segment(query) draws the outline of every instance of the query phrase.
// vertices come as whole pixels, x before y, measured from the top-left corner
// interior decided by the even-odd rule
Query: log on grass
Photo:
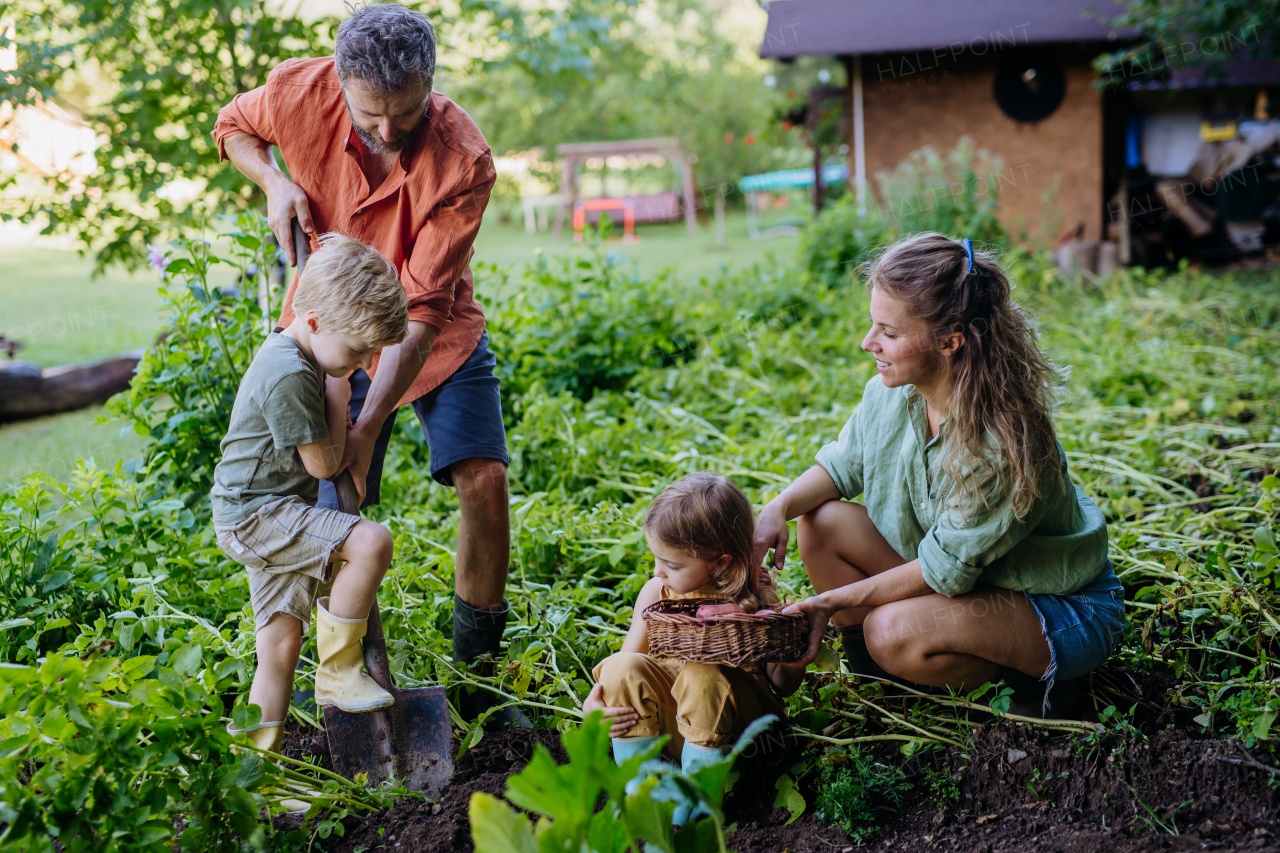
[[[14,361],[0,364],[0,421],[10,421],[69,411],[104,402],[113,395],[128,388],[141,355],[139,351],[85,364],[66,365],[42,370],[32,362]]]

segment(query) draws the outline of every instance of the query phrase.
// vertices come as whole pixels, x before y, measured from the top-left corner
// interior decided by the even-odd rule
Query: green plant
[[[201,714],[210,699],[190,666],[180,660],[175,668],[157,667],[154,655],[130,659],[98,658],[86,662],[55,653],[37,667],[7,665],[0,669],[0,779],[0,819],[7,825],[0,837],[0,847],[38,851],[165,851],[175,834],[175,817],[185,815],[181,838],[184,850],[240,850],[239,838],[255,849],[264,849],[265,829],[257,823],[257,811],[269,802],[263,790],[275,777],[275,769],[257,754],[231,755],[231,738],[215,716]]]
[[[551,853],[569,849],[586,853],[641,853],[640,841],[646,842],[645,849],[675,853],[717,849],[725,853],[722,799],[731,782],[730,771],[736,758],[754,737],[777,719],[766,715],[749,726],[726,759],[685,776],[656,759],[667,738],[663,738],[649,750],[618,765],[614,762],[603,712],[595,711],[561,737],[570,762],[558,767],[540,744],[525,770],[509,778],[505,798],[515,805],[541,816],[536,827],[496,797],[478,792],[472,795],[469,813],[477,853],[505,853],[512,850]],[[665,781],[673,783],[687,800],[703,805],[710,814],[674,831],[670,821],[676,804],[669,799],[655,799],[657,786]],[[626,785],[643,772],[644,780],[629,794]],[[606,797],[603,808],[595,809],[602,794]]]
[[[954,772],[948,767],[937,768],[931,766],[925,770],[925,785],[935,806],[940,809],[948,808],[958,802],[960,798],[960,781],[962,777],[962,771],[958,770]]]
[[[1195,801],[1190,799],[1160,810],[1166,813],[1162,815],[1143,800],[1132,785],[1125,783],[1135,800],[1134,811],[1136,816],[1152,830],[1175,836],[1180,834],[1176,821],[1177,813]]]
[[[220,256],[206,239],[179,239],[170,243],[178,256],[154,260],[171,284],[162,290],[163,305],[168,312],[163,340],[145,352],[129,390],[112,398],[107,408],[113,418],[130,422],[135,432],[150,438],[146,463],[166,492],[181,497],[193,510],[205,505],[214,466],[221,457],[219,445],[226,432],[239,383],[266,335],[258,291],[267,270],[275,263],[278,251],[264,218],[255,213],[243,213],[235,219],[236,228],[224,236],[230,241],[230,256]],[[210,271],[219,264],[236,268],[239,285],[231,291],[209,285]]]
[[[814,802],[814,814],[822,821],[840,828],[860,845],[878,828],[881,815],[878,806],[885,804],[897,807],[909,785],[901,767],[881,763],[875,756],[856,745],[845,750],[828,752],[820,766],[819,794]]]
[[[785,825],[789,825],[801,816],[806,809],[807,804],[796,782],[791,775],[784,774],[777,779],[775,785],[777,792],[773,805],[774,808],[785,807],[790,815]]]
[[[975,146],[971,138],[963,136],[952,150],[943,155],[928,146],[914,151],[891,171],[877,173],[880,192],[887,208],[879,213],[894,224],[897,234],[904,235],[933,230],[954,237],[970,237],[976,242],[1003,243],[1007,235],[995,214],[1002,180],[1016,181],[1016,175],[1006,179],[1002,174],[1003,165],[999,158]]]
[[[862,213],[854,193],[827,205],[802,233],[797,258],[810,277],[832,288],[850,283],[857,267],[872,258],[877,250],[904,236],[925,231],[937,231],[956,238],[968,236],[977,242],[1000,243],[1007,237],[995,214],[1002,179],[1000,161],[965,137],[944,157],[928,146],[913,152],[893,170],[877,173],[880,203],[867,205]]]
[[[612,228],[606,219],[598,232],[593,229],[588,238],[589,251],[585,257],[561,257],[548,262],[543,255],[525,271],[518,288],[504,281],[496,286],[515,295],[499,304],[491,324],[504,390],[504,414],[510,424],[518,420],[522,399],[536,382],[552,397],[566,392],[586,402],[601,390],[623,390],[637,373],[647,367],[663,367],[689,356],[685,331],[687,319],[680,314],[676,291],[666,278],[642,279],[634,265],[626,264],[604,248]]]
[[[1093,66],[1105,75],[1098,85],[1127,83],[1130,77],[1166,74],[1171,70],[1192,65],[1208,65],[1212,74],[1220,73],[1228,62],[1241,62],[1274,57],[1280,44],[1275,2],[1260,3],[1237,0],[1138,0],[1125,5],[1110,22],[1110,26],[1131,28],[1138,38],[1122,49],[1098,55]]]
[[[181,645],[163,664],[155,654],[124,659],[99,656],[115,644],[108,640],[94,644],[83,657],[54,653],[35,666],[0,665],[0,820],[7,824],[0,836],[0,848],[36,851],[166,851],[177,837],[185,851],[240,851],[242,842],[259,851],[268,847],[268,829],[258,822],[259,811],[289,797],[310,802],[318,835],[341,832],[341,819],[352,812],[382,809],[405,789],[367,790],[329,772],[284,757],[243,748],[235,750],[220,713],[208,713],[222,705],[215,691],[225,688],[225,666],[207,666],[200,644]],[[240,707],[232,714],[237,726],[252,727],[261,718],[258,706]]]
[[[1038,767],[1033,769],[1031,776],[1027,781],[1024,786],[1031,794],[1034,800],[1038,801],[1043,799],[1050,789],[1050,784],[1054,777],[1052,773],[1043,774]]]

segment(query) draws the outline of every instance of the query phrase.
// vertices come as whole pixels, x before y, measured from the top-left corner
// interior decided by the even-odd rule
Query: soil
[[[1092,749],[1078,738],[1051,734],[1025,725],[1002,722],[977,729],[970,749],[918,753],[905,767],[912,786],[897,809],[883,804],[881,827],[864,838],[865,849],[913,853],[924,851],[1055,851],[1063,853],[1098,851],[1280,850],[1280,807],[1272,782],[1280,783],[1275,757],[1261,750],[1247,751],[1238,740],[1202,737],[1184,716],[1148,707],[1138,715],[1150,730],[1165,728],[1144,738],[1110,737]],[[555,732],[533,729],[488,734],[457,763],[454,782],[439,805],[406,799],[387,811],[345,821],[345,835],[317,843],[317,849],[342,853],[370,850],[466,853],[473,850],[467,814],[470,796],[479,791],[501,796],[508,776],[523,768],[539,743],[559,762],[567,760]],[[840,828],[823,824],[810,811],[786,826],[787,811],[773,808],[776,779],[799,757],[798,746],[771,767],[758,766],[744,773],[725,802],[729,848],[740,853],[847,853],[857,846]],[[328,757],[325,738],[291,727],[286,736],[286,754]],[[959,792],[952,802],[937,802],[924,780],[950,774]],[[300,816],[277,817],[278,828],[298,826]],[[1149,681],[1133,692],[1150,694],[1154,685]],[[818,792],[801,787],[810,805]]]

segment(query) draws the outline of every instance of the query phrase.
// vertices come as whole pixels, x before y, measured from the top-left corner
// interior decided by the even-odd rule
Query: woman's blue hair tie
[[[964,238],[962,242],[966,252],[968,261],[968,267],[965,276],[966,276],[974,272],[975,266],[972,242],[971,238]]]

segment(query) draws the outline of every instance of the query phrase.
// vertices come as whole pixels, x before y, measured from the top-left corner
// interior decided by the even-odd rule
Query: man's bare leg
[[[493,611],[502,610],[510,557],[510,531],[509,496],[506,465],[495,459],[474,458],[456,462],[450,469],[458,495],[461,511],[455,565],[455,590],[458,597],[474,608]]]

